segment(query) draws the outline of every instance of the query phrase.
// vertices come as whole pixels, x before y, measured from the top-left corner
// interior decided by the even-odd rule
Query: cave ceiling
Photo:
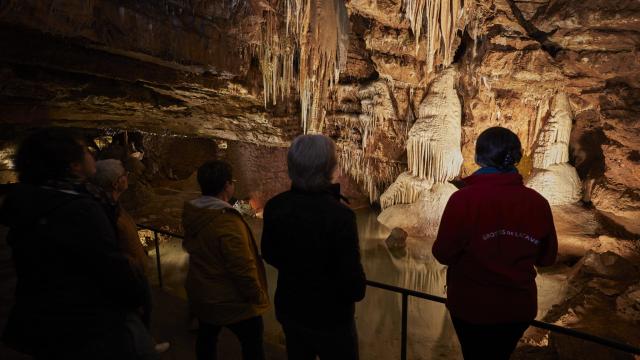
[[[354,178],[374,202],[407,168],[406,148],[410,129],[433,82],[445,68],[453,68],[457,74],[455,85],[462,109],[461,151],[464,159],[461,176],[474,171],[473,152],[474,139],[485,128],[498,125],[509,127],[521,137],[525,152],[524,175],[529,177],[540,135],[553,114],[558,97],[565,98],[572,123],[569,150],[570,161],[582,181],[583,198],[626,229],[640,234],[640,10],[640,2],[631,0],[530,0],[442,1],[442,12],[458,14],[439,28],[437,49],[429,38],[436,31],[412,17],[406,8],[424,3],[418,0],[315,0],[321,2],[338,1],[346,11],[348,27],[336,30],[337,43],[322,43],[336,60],[321,66],[329,72],[335,64],[340,70],[335,82],[331,73],[313,85],[273,82],[276,77],[286,77],[285,64],[295,66],[293,77],[313,79],[301,66],[300,53],[307,59],[325,58],[287,19],[286,3],[304,4],[315,1],[242,0],[119,0],[0,0],[0,125],[5,126],[38,126],[49,124],[69,126],[138,129],[150,132],[205,136],[279,146],[284,146],[304,128],[301,118],[310,117],[309,129],[332,136],[339,146],[342,171]],[[296,40],[281,36],[284,21],[289,29]],[[310,33],[327,32],[321,28],[304,28]],[[272,38],[270,34],[281,34],[276,43]],[[268,101],[275,92],[278,101]]]

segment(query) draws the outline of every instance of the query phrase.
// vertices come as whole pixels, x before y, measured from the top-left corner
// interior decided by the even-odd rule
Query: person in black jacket
[[[85,182],[95,171],[95,162],[81,139],[65,129],[49,128],[38,131],[27,138],[18,149],[15,161],[20,183],[15,186],[6,198],[0,211],[0,223],[9,227],[7,240],[11,248],[17,276],[16,300],[3,335],[3,341],[13,349],[33,355],[37,359],[136,359],[133,341],[126,327],[126,316],[143,303],[144,291],[141,281],[117,245],[112,224],[101,206],[85,191]]]
[[[331,184],[337,164],[335,145],[330,138],[320,135],[303,135],[294,140],[288,152],[288,172],[293,184],[291,190],[277,195],[266,204],[264,212],[264,226],[261,245],[263,258],[278,270],[278,280],[275,298],[276,315],[284,330],[288,357],[293,360],[315,359],[317,355],[322,359],[358,359],[358,343],[354,319],[355,303],[363,299],[365,294],[365,276],[360,260],[359,242],[355,214],[351,209],[342,203],[339,184]]]

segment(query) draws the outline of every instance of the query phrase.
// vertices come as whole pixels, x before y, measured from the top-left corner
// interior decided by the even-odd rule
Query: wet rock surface
[[[640,62],[636,53],[640,42],[640,7],[632,1],[527,1],[497,0],[474,2],[464,18],[464,27],[454,33],[453,48],[431,67],[427,29],[416,39],[416,30],[401,1],[352,0],[346,3],[350,24],[347,57],[338,82],[324,106],[326,113],[321,130],[338,141],[342,169],[374,203],[407,166],[408,131],[419,116],[419,107],[439,73],[445,70],[449,55],[458,74],[455,85],[462,108],[462,176],[474,171],[473,150],[476,136],[488,126],[501,125],[511,128],[522,138],[525,156],[519,170],[529,178],[542,147],[539,139],[558,115],[557,97],[563,97],[562,116],[574,124],[568,144],[568,164],[576,168],[581,187],[561,200],[568,203],[580,196],[629,237],[640,235],[640,135],[639,116]],[[302,130],[297,95],[265,108],[259,50],[266,11],[281,11],[274,1],[111,1],[7,1],[0,6],[0,33],[5,49],[0,56],[0,92],[1,124],[40,126],[47,124],[138,129],[161,133],[203,136],[281,146]],[[557,183],[552,174],[535,183]]]
[[[638,237],[640,233],[640,123],[640,3],[626,0],[501,0],[475,1],[465,20],[466,25],[454,34],[451,64],[439,60],[431,70],[428,64],[430,57],[425,29],[418,39],[400,0],[352,0],[346,2],[350,25],[346,64],[322,109],[326,112],[321,131],[337,141],[343,189],[356,207],[385,202],[381,196],[389,189],[408,198],[387,216],[410,235],[428,235],[439,218],[430,216],[447,201],[429,192],[433,184],[408,179],[413,192],[401,187],[410,161],[407,151],[411,129],[425,119],[425,111],[435,118],[448,106],[423,106],[440,74],[455,70],[452,86],[459,101],[460,150],[463,160],[459,176],[470,175],[477,167],[474,162],[475,139],[487,127],[499,125],[512,129],[522,140],[524,157],[518,168],[527,182],[551,200],[560,239],[560,266],[549,273],[541,272],[552,290],[561,293],[564,299],[543,316],[545,320],[638,346]],[[196,165],[210,158],[228,158],[237,168],[239,197],[253,199],[256,209],[273,194],[288,188],[284,147],[301,131],[299,95],[265,106],[260,52],[265,16],[277,1],[222,1],[9,0],[0,2],[0,183],[16,181],[9,159],[21,131],[47,125],[77,127],[140,130],[148,134],[144,159],[135,164],[135,180],[125,201],[139,221],[179,232],[181,202],[197,196]],[[568,337],[542,332],[526,337],[515,358],[628,358]],[[558,136],[570,124],[570,136]],[[372,265],[370,271],[386,271]]]

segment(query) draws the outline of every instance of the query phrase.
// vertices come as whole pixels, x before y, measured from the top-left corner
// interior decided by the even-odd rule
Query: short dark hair
[[[223,191],[226,183],[232,181],[232,166],[225,161],[215,160],[213,161],[209,161],[200,166],[197,173],[197,179],[203,195],[212,196],[217,195]]]
[[[14,163],[18,174],[18,178],[21,183],[36,185],[41,185],[50,180],[55,180],[64,178],[70,175],[71,164],[83,161],[85,154],[85,141],[78,133],[70,129],[62,128],[45,128],[36,131],[27,137],[20,145],[17,150]]]
[[[481,166],[492,167],[502,170],[507,170],[513,168],[522,159],[522,154],[521,143],[517,135],[507,128],[499,127],[491,127],[481,133],[476,142],[476,153],[475,157],[476,163]]]

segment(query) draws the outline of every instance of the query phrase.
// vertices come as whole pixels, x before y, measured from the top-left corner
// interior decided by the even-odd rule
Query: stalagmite
[[[407,204],[398,204],[385,208],[383,212],[378,216],[378,221],[387,227],[399,227],[406,231],[410,236],[423,238],[424,237],[435,236],[445,207],[450,197],[457,189],[451,183],[437,183],[426,189],[422,188],[419,196],[415,202]]]
[[[569,146],[572,123],[572,116],[569,101],[566,94],[559,94],[554,97],[551,107],[551,115],[547,123],[539,135],[536,149],[533,156],[534,163],[534,167],[540,169],[546,169],[551,165],[565,163],[569,162]]]
[[[581,199],[581,182],[575,168],[571,165],[567,163],[553,164],[546,169],[537,169],[527,183],[527,186],[534,189],[544,196],[551,205],[562,205],[575,203]]]
[[[401,174],[398,178],[380,197],[380,204],[384,210],[377,219],[389,228],[400,227],[413,236],[423,237],[435,234],[447,201],[456,188],[447,182],[458,175],[463,160],[460,147],[461,135],[461,106],[454,86],[457,73],[452,67],[441,73],[434,81],[426,97],[419,107],[418,118],[409,132],[409,139],[407,143],[408,172]]]
[[[415,202],[419,199],[423,192],[431,189],[433,183],[417,178],[406,172],[399,175],[395,182],[388,188],[380,198],[380,204],[383,209],[385,209],[397,204],[411,204]]]
[[[533,163],[534,169],[531,177],[526,184],[537,191],[547,199],[551,205],[563,205],[577,202],[581,197],[581,183],[575,168],[569,164],[569,146],[572,124],[572,113],[567,94],[561,93],[553,97],[550,110],[550,116],[547,122],[542,128],[538,136],[537,145],[533,155]]]
[[[433,83],[428,95],[420,106],[418,112],[418,118],[409,132],[409,139],[407,143],[407,152],[409,171],[413,176],[435,182],[444,182],[452,179],[458,175],[463,159],[460,149],[461,135],[461,105],[456,91],[454,87],[456,72],[451,68],[444,71]]]

